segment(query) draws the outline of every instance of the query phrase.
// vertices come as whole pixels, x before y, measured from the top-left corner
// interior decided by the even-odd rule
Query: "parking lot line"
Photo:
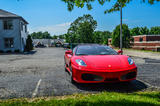
[[[41,78],[38,82],[34,91],[32,94],[32,98],[36,96],[38,91],[38,89],[42,80]]]

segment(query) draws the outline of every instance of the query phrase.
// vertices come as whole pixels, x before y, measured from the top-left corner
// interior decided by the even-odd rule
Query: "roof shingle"
[[[0,18],[19,18],[23,20],[27,25],[29,23],[22,17],[13,13],[0,9]]]

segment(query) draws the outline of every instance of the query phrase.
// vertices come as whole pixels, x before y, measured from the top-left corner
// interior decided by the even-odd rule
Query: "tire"
[[[120,82],[127,85],[129,85],[131,84],[131,81],[126,81],[128,82]]]
[[[71,73],[70,71],[70,77],[71,83],[73,83],[74,85],[75,81],[73,80],[72,71],[72,67],[70,65],[70,69]]]
[[[65,72],[69,72],[68,71],[65,66]]]
[[[65,72],[69,72],[68,71],[66,68],[66,64],[64,64],[64,65]]]
[[[64,59],[64,64],[65,72],[69,71],[67,70],[66,67],[65,57]]]

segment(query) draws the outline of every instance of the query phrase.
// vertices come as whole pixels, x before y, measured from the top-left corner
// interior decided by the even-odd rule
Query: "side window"
[[[75,52],[77,47],[76,46],[73,50],[73,55]]]
[[[3,23],[4,30],[12,30],[13,28],[13,21],[11,20],[4,20]]]
[[[5,38],[5,40],[4,38],[5,48],[13,48],[14,46],[14,42],[13,38]]]
[[[25,25],[25,31],[27,34],[27,25]]]

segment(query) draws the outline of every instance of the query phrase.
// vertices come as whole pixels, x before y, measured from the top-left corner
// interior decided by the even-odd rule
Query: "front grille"
[[[86,81],[102,81],[103,79],[103,77],[97,75],[91,74],[82,74],[82,79]]]
[[[110,82],[108,81],[113,82],[111,81],[115,82],[113,81],[119,81],[119,79],[117,78],[106,78],[105,81],[106,81]]]
[[[122,76],[121,77],[122,80],[126,80],[135,78],[137,74],[135,73],[137,72],[132,72],[128,73]]]

